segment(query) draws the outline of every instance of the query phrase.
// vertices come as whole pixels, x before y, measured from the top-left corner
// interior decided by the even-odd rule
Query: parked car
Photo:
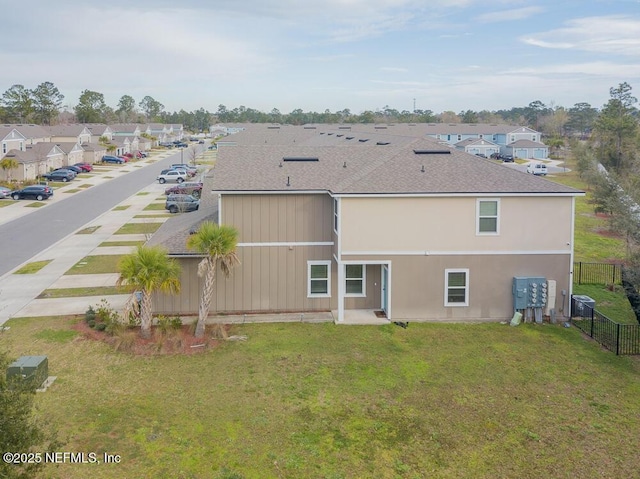
[[[205,144],[205,141],[203,140],[198,140],[198,144]]]
[[[178,142],[173,145],[177,148],[184,148],[188,147],[188,144],[183,142]]]
[[[125,161],[120,158],[115,156],[107,155],[106,155],[102,157],[102,162],[104,163],[108,163],[123,164],[124,162]]]
[[[481,153],[477,153],[474,155],[482,158],[487,158],[487,156],[485,154]]]
[[[10,188],[2,186],[0,186],[0,199],[10,198],[11,196],[11,192],[12,190]]]
[[[186,194],[191,195],[197,198],[200,198],[203,186],[203,183],[199,182],[183,182],[183,183],[169,187],[165,189],[165,195],[176,194]]]
[[[527,167],[527,173],[533,174],[536,175],[546,176],[547,174],[547,165],[543,163],[539,163],[533,164],[534,163],[529,163]]]
[[[217,150],[217,145],[211,145],[206,149],[211,150]]]
[[[194,211],[199,209],[199,204],[200,200],[192,195],[180,194],[171,194],[166,198],[165,209],[172,213],[185,212]]]
[[[184,182],[187,178],[187,174],[185,170],[167,169],[168,170],[163,170],[157,178],[158,182],[162,184],[166,183],[168,181],[175,181],[179,183]]]
[[[195,176],[197,173],[197,168],[194,166],[189,165],[185,164],[172,164],[170,169],[181,169],[186,170],[188,175],[191,176]]]
[[[40,201],[47,199],[54,195],[53,190],[51,187],[43,185],[31,185],[33,186],[28,186],[20,190],[16,190],[11,192],[11,196],[14,200],[25,199],[34,199]]]
[[[65,182],[72,181],[75,177],[75,173],[70,170],[55,170],[48,173],[41,175],[41,177],[51,181],[58,181]]]
[[[173,148],[174,144],[173,143],[165,142],[160,142],[158,145],[162,147],[169,148]]]
[[[81,169],[85,172],[91,172],[93,169],[92,165],[88,163],[80,162],[82,163],[77,163],[73,165]]]
[[[64,170],[68,170],[72,171],[76,173],[76,175],[82,173],[83,171],[82,169],[74,165],[68,165],[70,166],[66,166],[59,168],[57,168],[53,171]]]

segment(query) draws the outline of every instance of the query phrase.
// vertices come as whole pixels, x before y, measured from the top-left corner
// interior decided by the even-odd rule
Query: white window
[[[345,296],[365,296],[365,266],[361,264],[347,264],[345,267]]]
[[[477,212],[476,233],[479,235],[495,235],[499,234],[499,199],[477,199]]]
[[[308,297],[331,297],[331,261],[308,261]]]
[[[457,136],[457,140],[460,141],[461,141],[462,137],[459,133]]]
[[[339,207],[337,198],[334,198],[334,230],[337,234],[338,232],[338,209]]]
[[[7,146],[5,142],[3,142],[2,145],[2,153],[5,154],[7,153]]]
[[[469,269],[445,269],[445,291],[444,302],[445,306],[468,306],[469,290]]]
[[[512,134],[510,138],[510,142],[515,142],[515,136],[513,135]]]

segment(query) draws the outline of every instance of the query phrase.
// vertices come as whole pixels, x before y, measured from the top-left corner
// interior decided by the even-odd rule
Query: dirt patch
[[[130,353],[134,355],[145,356],[179,354],[187,355],[196,354],[216,348],[220,344],[220,340],[211,336],[211,331],[206,331],[204,338],[194,338],[194,325],[185,325],[178,329],[163,332],[156,327],[152,327],[152,335],[150,339],[140,337],[140,328],[130,328],[113,335],[93,329],[84,321],[78,321],[72,328],[80,333],[79,340],[87,340],[100,341],[110,345],[116,350]]]

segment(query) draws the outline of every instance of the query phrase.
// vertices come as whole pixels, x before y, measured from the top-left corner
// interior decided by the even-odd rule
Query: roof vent
[[[342,137],[345,135],[343,134],[336,134],[336,137]]]
[[[324,132],[320,132],[320,135],[324,135],[325,133]]]
[[[280,127],[280,126],[269,126],[266,128],[271,129],[278,129],[279,131]]]
[[[328,136],[330,136],[334,134],[335,133],[327,133]]]
[[[345,138],[345,139],[350,140],[354,139],[354,137],[352,136],[348,136],[346,137]]]
[[[391,142],[379,141],[375,144],[378,145],[389,145],[390,143]]]
[[[414,149],[414,154],[420,155],[427,154],[450,154],[451,150],[439,150],[419,149]]]
[[[320,158],[316,157],[283,157],[283,161],[286,162],[318,162]]]
[[[317,128],[314,126],[305,126],[302,128],[310,130],[314,130]]]
[[[387,129],[387,127],[385,126],[375,126],[374,129]]]
[[[363,143],[368,141],[370,139],[359,139],[359,142],[363,142]]]
[[[345,130],[351,130],[351,127],[349,126],[339,126],[338,129]]]

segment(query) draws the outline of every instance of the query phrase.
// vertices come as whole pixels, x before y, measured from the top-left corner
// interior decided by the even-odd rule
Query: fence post
[[[619,355],[620,343],[620,323],[616,323],[616,355]]]
[[[614,264],[613,267],[612,277],[612,281],[611,284],[614,285],[616,284],[616,278],[617,264]]]
[[[590,337],[593,338],[594,332],[594,308],[590,308],[591,310],[591,320]],[[589,306],[586,306],[583,302],[583,309]]]
[[[579,269],[578,267],[579,272],[578,277],[578,284],[580,285],[582,284],[581,281],[582,266],[582,262],[579,262],[578,265]]]

